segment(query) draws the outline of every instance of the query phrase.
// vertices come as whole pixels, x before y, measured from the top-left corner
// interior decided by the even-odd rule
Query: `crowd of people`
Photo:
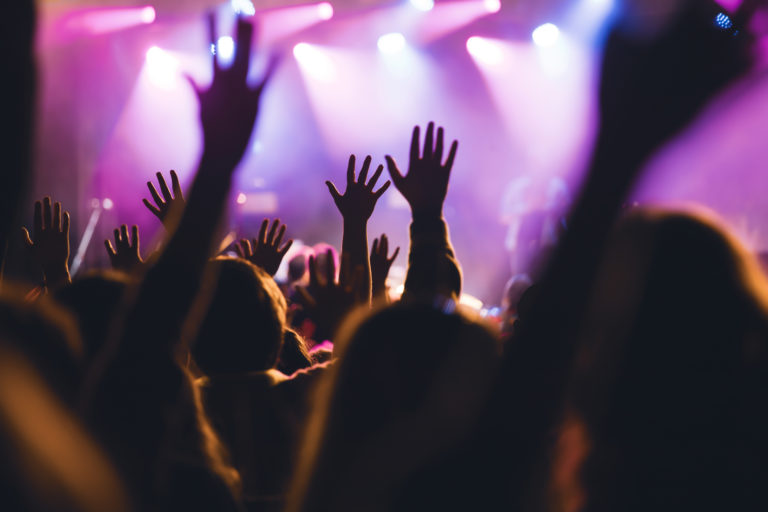
[[[73,280],[70,276],[69,212],[49,196],[34,203],[32,224],[18,237],[24,189],[30,170],[35,74],[33,62],[34,11],[31,2],[14,2],[3,35],[20,50],[4,56],[9,72],[5,139],[0,244],[23,243],[44,276],[44,287],[4,278],[0,295],[0,509],[11,511],[229,511],[540,510],[545,511],[768,510],[768,283],[756,257],[710,214],[626,205],[626,196],[650,155],[686,126],[711,98],[751,69],[749,34],[714,29],[709,1],[682,1],[655,30],[638,37],[633,18],[618,23],[607,39],[600,84],[600,127],[589,172],[556,243],[535,275],[514,277],[506,295],[502,328],[461,307],[462,271],[442,212],[459,143],[432,122],[413,129],[408,163],[350,155],[344,187],[325,183],[343,221],[342,247],[302,251],[289,262],[288,283],[273,279],[292,244],[289,227],[267,218],[255,238],[245,238],[218,254],[219,230],[234,175],[257,123],[263,89],[269,86],[270,67],[256,86],[248,84],[253,24],[238,18],[234,63],[225,69],[214,60],[210,87],[195,85],[205,146],[191,187],[183,192],[175,172],[157,174],[144,202],[166,229],[161,249],[142,259],[137,227],[120,226],[105,244],[113,269],[91,269]],[[381,196],[393,185],[409,203],[412,214],[405,285],[399,297],[388,290],[388,271],[398,256],[385,235],[369,243],[367,225]],[[209,17],[210,41],[216,42],[214,17]]]

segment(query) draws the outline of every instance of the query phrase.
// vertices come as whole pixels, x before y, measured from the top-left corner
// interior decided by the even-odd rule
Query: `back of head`
[[[0,298],[0,337],[16,347],[23,354],[30,359],[58,396],[68,404],[73,404],[77,396],[83,375],[83,346],[75,322],[66,312],[51,301],[44,299],[34,304],[25,303],[20,293],[15,294],[5,285],[3,294]]]
[[[212,297],[207,311],[191,348],[193,357],[198,367],[207,375],[244,373],[267,370],[275,366],[281,348],[285,323],[286,301],[273,279],[260,268],[242,259],[220,257],[210,261],[210,267],[219,277],[213,284]]]
[[[55,298],[74,314],[78,321],[84,344],[86,360],[90,361],[101,349],[107,340],[114,315],[118,311],[130,278],[125,274],[110,271],[91,273],[56,291]]]
[[[416,472],[432,467],[436,460],[449,454],[466,438],[484,401],[495,369],[500,347],[494,335],[484,326],[457,312],[447,312],[430,306],[400,303],[382,310],[357,325],[353,324],[344,329],[337,344],[340,355],[325,388],[320,391],[317,409],[307,429],[304,454],[296,480],[294,509],[365,509],[382,499],[378,506],[394,506],[406,488],[413,489],[408,479]]]
[[[583,336],[584,343],[573,401],[586,422],[593,447],[585,471],[591,509],[625,509],[631,503],[634,510],[718,507],[741,503],[749,487],[738,474],[753,473],[756,453],[762,453],[767,445],[762,438],[766,423],[762,404],[766,397],[765,379],[768,325],[765,304],[766,285],[755,260],[728,234],[707,218],[683,213],[637,211],[621,222],[607,248]]]

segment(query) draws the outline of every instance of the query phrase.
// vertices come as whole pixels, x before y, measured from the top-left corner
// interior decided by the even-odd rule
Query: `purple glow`
[[[141,13],[142,21],[146,24],[150,24],[154,22],[156,18],[156,12],[153,6],[147,6],[142,9]]]
[[[560,38],[560,31],[558,27],[551,23],[545,23],[534,30],[532,34],[532,41],[538,46],[546,48],[555,46]]]
[[[494,66],[499,64],[503,61],[503,57],[501,48],[491,40],[477,36],[473,36],[467,39],[466,46],[469,53],[479,62],[485,64]]]
[[[171,89],[176,86],[178,75],[178,60],[169,53],[156,46],[152,46],[146,53],[146,71],[151,82],[158,87],[162,89]]]
[[[329,20],[334,16],[334,10],[332,4],[327,2],[323,2],[317,5],[317,12],[319,19],[324,21]]]
[[[150,6],[131,8],[94,8],[86,10],[72,12],[64,16],[61,22],[62,31],[75,35],[80,33],[93,34],[102,34],[122,30],[144,24],[152,24],[156,18],[156,13],[154,7]]]
[[[495,13],[500,11],[502,6],[500,0],[484,0],[484,2],[483,3],[486,9],[489,13]]]
[[[398,53],[405,49],[406,43],[405,37],[400,33],[395,32],[383,35],[377,40],[377,47],[381,53],[389,55]]]
[[[432,10],[434,6],[434,0],[410,0],[410,4],[415,8],[420,11],[427,12]]]

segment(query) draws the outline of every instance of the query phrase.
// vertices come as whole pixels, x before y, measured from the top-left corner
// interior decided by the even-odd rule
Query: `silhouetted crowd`
[[[321,245],[295,253],[284,283],[273,279],[293,243],[280,220],[265,219],[256,237],[235,242],[219,254],[220,226],[236,169],[248,145],[274,64],[256,86],[247,84],[254,25],[238,18],[234,63],[225,69],[213,59],[213,81],[206,89],[193,84],[199,101],[204,147],[192,185],[184,192],[175,172],[156,174],[144,203],[165,227],[162,247],[143,260],[137,227],[121,226],[105,244],[113,270],[92,269],[70,279],[69,212],[49,196],[34,203],[32,224],[19,233],[31,166],[36,82],[33,47],[35,16],[31,2],[11,2],[1,35],[16,50],[4,53],[8,89],[3,95],[0,245],[25,243],[28,257],[40,265],[45,285],[36,286],[5,277],[0,295],[0,511],[417,511],[432,510],[593,511],[768,510],[768,282],[756,258],[709,213],[625,205],[645,162],[669,139],[682,131],[712,98],[751,69],[753,43],[747,31],[722,31],[712,25],[714,2],[685,1],[653,29],[638,36],[637,17],[618,21],[606,40],[599,87],[600,123],[589,171],[556,244],[535,275],[513,277],[505,293],[502,325],[494,325],[459,304],[463,275],[442,210],[459,144],[433,123],[414,127],[408,163],[350,156],[344,187],[326,183],[344,225],[341,249]],[[369,244],[366,224],[391,184],[404,196],[413,212],[403,294],[388,288],[388,273],[398,254],[384,235]],[[747,2],[737,24],[749,17],[756,2]],[[215,19],[209,17],[210,41],[216,42]]]

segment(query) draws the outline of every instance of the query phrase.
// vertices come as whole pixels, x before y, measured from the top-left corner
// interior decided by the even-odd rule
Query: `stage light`
[[[502,62],[503,57],[501,48],[494,42],[478,36],[473,36],[468,38],[466,44],[467,50],[474,59],[483,64],[492,65],[496,65]]]
[[[156,12],[153,6],[146,6],[141,11],[141,16],[142,22],[146,24],[150,24],[154,22],[156,18]]]
[[[146,70],[152,83],[157,86],[164,89],[170,89],[174,87],[177,77],[178,60],[169,53],[156,46],[152,46],[146,53]]]
[[[386,54],[394,54],[403,50],[406,45],[405,37],[400,33],[391,33],[380,36],[378,40],[377,45],[380,52]]]
[[[491,13],[495,13],[500,11],[501,7],[501,1],[499,0],[484,0],[483,4],[486,10]]]
[[[230,63],[234,55],[235,51],[235,44],[233,38],[229,36],[223,36],[218,39],[217,44],[217,51],[214,53],[218,54],[219,59],[222,63],[226,64]]]
[[[425,12],[432,10],[434,6],[434,0],[410,0],[411,5],[418,10]]]
[[[255,14],[255,8],[251,0],[230,0],[230,4],[232,9],[236,14],[253,15]]]
[[[237,204],[245,204],[247,201],[247,197],[243,192],[239,193],[236,200]]]
[[[301,69],[313,78],[320,81],[329,82],[335,78],[335,67],[333,62],[327,54],[318,48],[305,42],[302,42],[295,45],[293,49],[293,53]]]
[[[111,210],[114,206],[114,202],[109,198],[104,198],[102,202],[102,206],[104,210]]]
[[[545,23],[534,30],[532,34],[532,40],[537,46],[544,47],[551,47],[558,43],[560,35],[560,31],[558,27],[551,23]]]
[[[726,14],[721,12],[716,15],[714,22],[715,26],[723,30],[727,30],[733,28],[733,22],[731,18]]]
[[[330,20],[334,14],[334,10],[332,4],[324,2],[317,5],[317,11],[318,17],[322,20]]]

